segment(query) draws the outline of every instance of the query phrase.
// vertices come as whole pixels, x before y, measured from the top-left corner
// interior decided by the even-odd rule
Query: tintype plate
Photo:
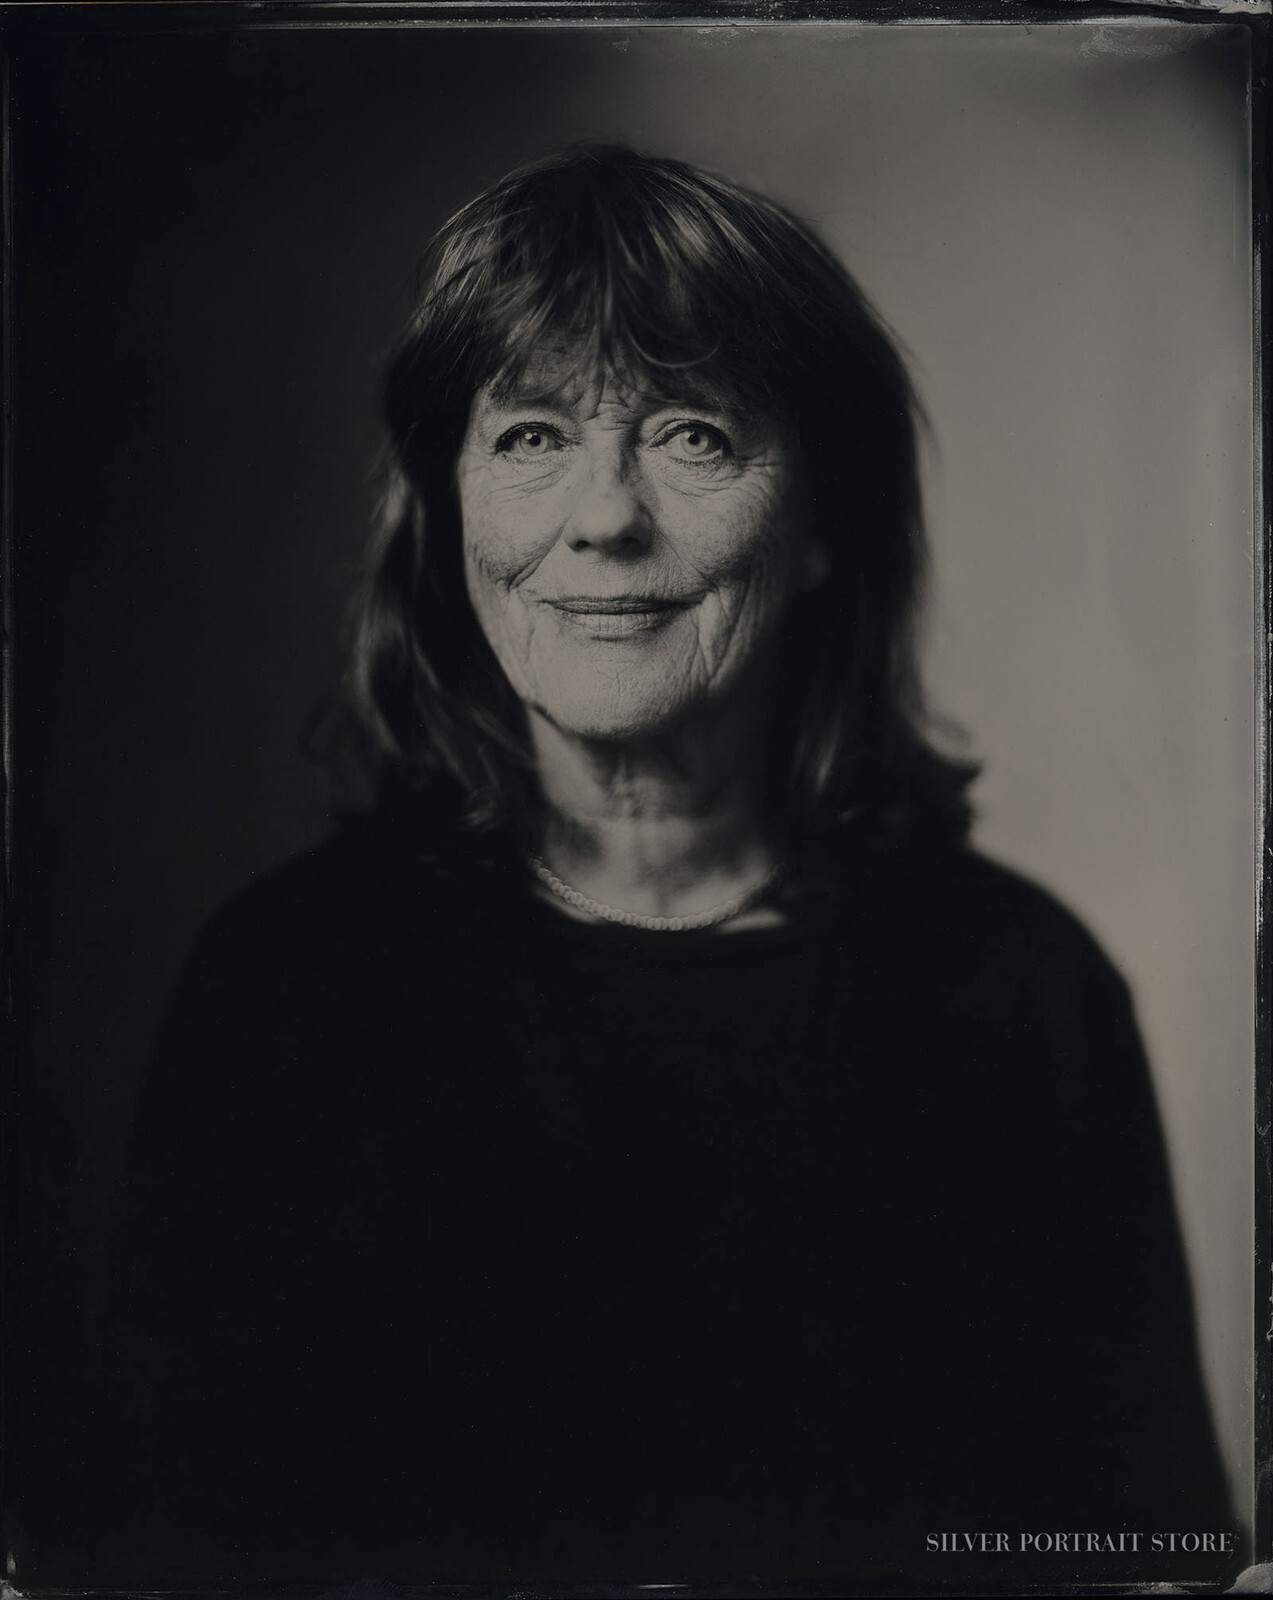
[[[7,1595],[66,1593],[123,1583],[85,1547],[93,1483],[74,1469],[78,1425],[96,1407],[110,1209],[143,1062],[185,954],[206,916],[240,886],[323,836],[331,797],[301,738],[341,671],[340,628],[375,502],[380,367],[409,304],[414,265],[432,231],[509,168],[581,141],[618,142],[720,171],[807,217],[845,260],[902,345],[925,409],[924,494],[933,562],[922,659],[932,701],[985,767],[974,793],[979,848],[1043,885],[1079,915],[1129,982],[1154,1073],[1194,1289],[1202,1366],[1236,1509],[1233,1525],[1088,1529],[1060,1499],[1045,1525],[915,1526],[916,1561],[936,1551],[949,1592],[967,1592],[970,1551],[1001,1539],[1003,1593],[1036,1592],[1040,1551],[1065,1552],[1075,1593],[1109,1586],[1111,1540],[1219,1540],[1268,1562],[1268,1180],[1252,1107],[1267,1102],[1267,961],[1256,935],[1265,877],[1266,619],[1262,454],[1265,22],[1260,8],[967,8],[905,0],[894,6],[12,6],[6,9],[6,748],[12,1087],[8,1130]],[[229,1594],[286,1587],[285,1551],[268,1582],[250,1569],[220,1582],[170,1551],[114,1551],[128,1582]],[[667,1592],[804,1593],[809,1574],[736,1571],[699,1587],[670,1571]],[[401,1592],[558,1593],[533,1570],[502,1587],[396,1572]],[[628,1594],[632,1573],[612,1571],[561,1592]],[[1054,1284],[1068,1304],[1089,1293],[1081,1272]],[[849,1574],[825,1592],[882,1592]]]

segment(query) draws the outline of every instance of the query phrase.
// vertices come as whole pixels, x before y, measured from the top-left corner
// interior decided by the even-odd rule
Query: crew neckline
[[[671,960],[712,957],[794,946],[824,934],[836,920],[836,906],[822,901],[808,907],[804,914],[776,925],[725,932],[721,927],[672,931],[653,930],[602,921],[586,921],[567,915],[526,888],[519,898],[522,915],[535,932],[596,951],[623,950],[646,958],[654,954]]]

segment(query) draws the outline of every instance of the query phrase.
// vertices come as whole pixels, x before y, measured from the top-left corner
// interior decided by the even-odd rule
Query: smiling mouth
[[[635,641],[641,637],[658,633],[676,617],[697,603],[698,596],[676,600],[646,595],[619,596],[569,596],[551,599],[546,603],[561,615],[567,627],[593,641]]]
[[[667,613],[682,610],[695,602],[691,599],[675,600],[650,596],[591,597],[586,595],[553,599],[546,602],[556,609],[576,616],[643,616]]]

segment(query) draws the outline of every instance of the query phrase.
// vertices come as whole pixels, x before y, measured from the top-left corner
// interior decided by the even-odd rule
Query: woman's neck
[[[753,716],[723,716],[647,739],[602,742],[566,734],[532,711],[530,725],[545,808],[539,853],[555,874],[591,898],[618,909],[658,916],[691,916],[747,891],[776,864],[774,842],[765,826],[762,807],[763,741]]]

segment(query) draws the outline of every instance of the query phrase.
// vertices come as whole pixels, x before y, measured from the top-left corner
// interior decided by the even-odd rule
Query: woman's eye
[[[728,452],[728,444],[723,435],[716,429],[702,424],[688,424],[677,427],[667,434],[662,442],[676,458],[691,462],[709,461],[724,457]]]
[[[555,430],[546,426],[531,424],[510,429],[499,438],[496,445],[497,452],[528,460],[538,459],[560,449],[563,443]]]

